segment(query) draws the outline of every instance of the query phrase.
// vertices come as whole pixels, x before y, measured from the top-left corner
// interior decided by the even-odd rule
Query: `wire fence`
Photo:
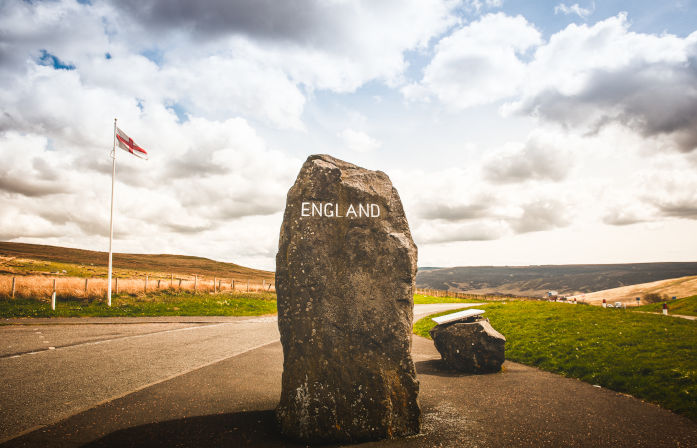
[[[125,278],[113,277],[112,282],[112,293],[145,294],[158,291],[185,291],[197,293],[254,292],[275,292],[275,286],[272,280],[247,278],[242,279],[202,276],[177,276],[173,274],[168,278],[152,278],[147,275],[142,278]],[[58,277],[40,275],[15,276],[0,275],[0,297],[11,298],[33,298],[37,299],[50,298],[54,292],[59,298],[102,299],[106,297],[108,284],[108,280],[104,278]]]

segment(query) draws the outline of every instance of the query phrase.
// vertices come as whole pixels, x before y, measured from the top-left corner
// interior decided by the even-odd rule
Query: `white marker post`
[[[55,311],[56,305],[56,279],[53,279],[53,288],[51,300],[51,309]]]
[[[112,167],[112,181],[111,198],[110,221],[109,257],[108,258],[108,275],[107,298],[107,303],[109,307],[111,306],[112,280],[112,251],[113,229],[114,192],[115,180],[116,153],[115,149],[116,143],[116,136],[117,120],[115,117],[114,122],[113,149],[111,155],[113,160]]]
[[[667,303],[664,302],[663,305],[663,307],[662,311],[663,315],[668,315],[668,308]]]

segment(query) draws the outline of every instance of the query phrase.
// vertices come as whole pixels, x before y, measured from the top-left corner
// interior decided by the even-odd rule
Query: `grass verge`
[[[276,296],[272,293],[230,293],[218,294],[179,292],[162,292],[145,295],[121,294],[112,296],[112,306],[108,307],[104,301],[93,301],[57,298],[56,310],[51,310],[50,303],[44,300],[28,299],[0,299],[0,317],[6,318],[23,317],[129,317],[160,316],[240,316],[259,315],[276,313]]]
[[[481,302],[484,300],[470,299],[464,299],[449,297],[438,297],[426,295],[418,294],[414,294],[414,304],[422,304],[445,303],[476,303]]]
[[[674,300],[667,301],[669,313],[676,314],[693,316],[697,316],[697,295]],[[663,302],[659,302],[631,308],[634,310],[652,312],[662,312]]]
[[[697,322],[670,317],[594,307],[542,302],[511,302],[507,304],[488,304],[483,306],[493,326],[507,338],[506,359],[518,362],[598,385],[652,402],[697,421]],[[433,315],[415,322],[414,333],[429,338],[428,330],[436,324],[430,319]]]

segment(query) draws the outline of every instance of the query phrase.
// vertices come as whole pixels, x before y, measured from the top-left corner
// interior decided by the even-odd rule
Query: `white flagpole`
[[[115,147],[116,145],[116,126],[117,120],[115,117],[114,122],[113,149],[112,154],[113,163],[112,166],[112,179],[111,200],[110,223],[109,255],[108,266],[108,282],[107,303],[110,308],[111,305],[112,277],[112,251],[113,229],[114,192],[114,181],[115,177],[116,155]]]

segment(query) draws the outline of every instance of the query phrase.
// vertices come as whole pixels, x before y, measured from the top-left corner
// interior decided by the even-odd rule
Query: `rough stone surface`
[[[449,324],[438,325],[430,330],[430,334],[438,351],[447,365],[456,370],[469,373],[491,373],[500,371],[505,358],[505,337],[493,328],[487,319],[470,322],[461,322]]]
[[[276,263],[276,286],[278,301],[278,320],[284,356],[281,399],[276,411],[281,430],[286,436],[308,442],[353,442],[411,435],[420,431],[421,414],[417,399],[419,387],[410,353],[413,310],[414,281],[417,267],[417,249],[412,239],[399,196],[386,174],[361,168],[326,155],[308,157],[288,194]],[[321,216],[305,203],[330,204]],[[379,211],[374,207],[358,208],[358,204],[377,204]],[[328,218],[326,211],[339,215]],[[352,204],[356,215],[349,212]]]

